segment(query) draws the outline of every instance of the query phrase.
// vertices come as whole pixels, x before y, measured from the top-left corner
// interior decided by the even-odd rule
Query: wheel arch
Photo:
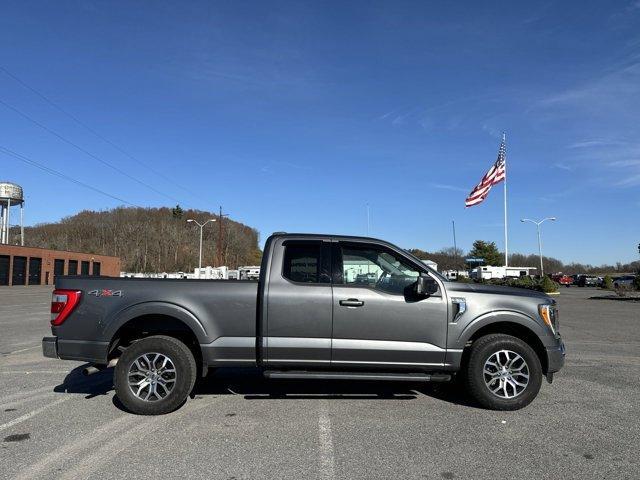
[[[113,321],[109,322],[104,335],[109,340],[108,359],[117,357],[121,349],[126,347],[136,340],[155,335],[165,335],[179,339],[188,346],[194,355],[198,364],[202,364],[202,352],[199,344],[208,342],[206,330],[194,315],[178,306],[155,302],[151,304],[139,304],[124,311]]]
[[[536,353],[540,361],[544,375],[548,370],[548,361],[546,349],[537,331],[541,328],[537,323],[528,317],[519,314],[517,315],[494,315],[484,321],[472,322],[461,334],[457,342],[463,347],[461,362],[461,367],[464,368],[468,359],[471,345],[478,339],[490,334],[505,334],[518,338],[528,344]]]

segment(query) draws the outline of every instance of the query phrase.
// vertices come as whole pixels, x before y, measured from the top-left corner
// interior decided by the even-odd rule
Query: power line
[[[108,144],[121,153],[171,184],[183,190],[193,196],[193,190],[176,183],[174,178],[169,177],[161,172],[153,168],[124,149],[109,139],[105,137],[74,115],[50,99],[38,90],[28,84],[1,65],[0,69],[8,76],[27,89],[38,96],[51,106],[67,116],[98,138]]]
[[[138,179],[112,164],[95,155],[41,123],[31,117],[13,106],[0,99],[0,103],[34,124],[48,132],[64,142],[72,146],[88,156],[135,182],[157,193],[178,203],[181,203],[178,199],[171,196]]]
[[[22,161],[22,162],[40,169],[46,172],[64,179],[81,186],[128,205],[141,208],[140,206],[130,202],[92,186],[58,171],[50,168],[32,159],[0,145],[0,152],[6,155]]]

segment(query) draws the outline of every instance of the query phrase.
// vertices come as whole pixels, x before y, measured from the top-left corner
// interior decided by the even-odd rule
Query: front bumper
[[[42,348],[44,356],[50,358],[58,358],[58,352],[57,337],[44,337],[42,340]]]
[[[559,345],[551,347],[546,347],[547,359],[547,374],[552,373],[558,372],[563,366],[565,361],[565,347],[564,343],[560,340]]]

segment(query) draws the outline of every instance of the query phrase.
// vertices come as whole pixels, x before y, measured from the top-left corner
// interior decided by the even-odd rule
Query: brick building
[[[28,247],[0,244],[0,285],[53,285],[55,275],[74,275],[119,276],[120,272],[120,259],[117,257],[75,252],[52,250],[41,248]]]

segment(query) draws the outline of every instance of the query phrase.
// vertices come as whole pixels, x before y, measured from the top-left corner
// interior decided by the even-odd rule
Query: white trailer
[[[242,266],[238,268],[238,278],[241,280],[259,280],[260,272],[260,266]]]
[[[523,276],[534,275],[537,273],[537,268],[533,267],[509,267],[487,266],[481,266],[473,269],[472,272],[472,278],[489,280],[488,279],[518,278]]]
[[[469,272],[465,270],[446,270],[441,272],[448,280],[452,280],[455,281],[459,278],[462,277],[469,278]]]

